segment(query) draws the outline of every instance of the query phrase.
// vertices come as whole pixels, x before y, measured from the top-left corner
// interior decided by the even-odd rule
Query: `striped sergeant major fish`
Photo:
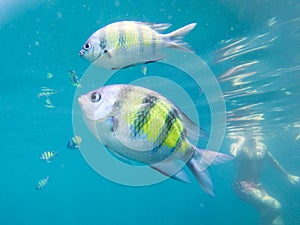
[[[70,139],[67,144],[67,148],[73,150],[78,149],[82,140],[80,136],[74,136],[71,138]]]
[[[56,156],[58,156],[58,152],[48,151],[43,152],[40,156],[40,159],[43,160],[47,161],[45,162],[50,162],[51,160],[52,159]]]
[[[38,94],[38,98],[43,97],[47,97],[47,98],[53,95],[58,93],[58,91],[54,89],[48,87],[42,86],[40,92]]]
[[[148,165],[154,169],[169,177],[182,181],[189,181],[188,176],[182,167],[178,167],[177,161],[180,161],[186,164],[198,181],[205,192],[214,197],[213,185],[210,179],[207,168],[211,164],[216,164],[225,162],[234,158],[231,156],[213,151],[201,149],[192,144],[191,140],[198,139],[198,135],[200,128],[195,124],[177,107],[166,98],[159,94],[151,90],[137,86],[121,84],[122,85],[109,85],[88,93],[79,97],[78,100],[85,122],[92,133],[96,135],[98,140],[105,146],[118,158],[130,160]]]
[[[67,70],[67,72],[69,76],[71,82],[74,87],[79,87],[80,89],[81,85],[79,84],[79,80],[81,79],[79,79],[77,74],[76,71],[72,70]]]
[[[164,48],[176,48],[183,49],[187,51],[190,51],[187,43],[180,40],[195,27],[197,23],[192,23],[176,30],[170,33],[164,34],[158,32],[163,31],[172,26],[169,24],[160,24],[131,21],[122,21],[113,23],[112,23],[98,30],[91,35],[82,47],[79,53],[80,56],[100,67],[108,69],[119,69],[139,64],[158,61],[166,57],[160,50]]]
[[[40,180],[39,180],[35,188],[37,190],[39,190],[43,188],[48,184],[49,176],[48,176],[44,178]]]

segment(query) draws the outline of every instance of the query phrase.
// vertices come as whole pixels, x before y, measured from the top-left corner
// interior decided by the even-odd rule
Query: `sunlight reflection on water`
[[[253,35],[222,41],[218,50],[214,51],[214,66],[222,66],[228,70],[221,73],[218,78],[222,86],[228,110],[227,117],[228,137],[235,137],[246,131],[251,130],[259,137],[268,136],[279,130],[290,130],[297,138],[299,134],[295,127],[289,125],[298,123],[299,108],[296,103],[299,98],[300,92],[299,83],[297,77],[300,71],[299,52],[294,50],[294,46],[299,46],[299,36],[300,18],[296,18],[292,20],[281,22],[275,16],[267,21],[262,33],[258,32]]]

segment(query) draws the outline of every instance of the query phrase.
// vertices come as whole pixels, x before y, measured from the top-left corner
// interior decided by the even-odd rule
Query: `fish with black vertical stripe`
[[[37,184],[36,185],[35,189],[37,190],[41,190],[42,189],[47,185],[49,180],[49,176],[48,176],[44,178],[39,180]]]
[[[225,162],[231,160],[231,156],[214,151],[201,149],[192,144],[201,136],[201,129],[193,122],[176,106],[170,101],[158,93],[144,87],[121,84],[117,85],[109,85],[93,91],[79,97],[78,100],[84,119],[88,127],[91,131],[106,148],[117,158],[121,158],[134,161],[145,164],[167,176],[182,181],[189,181],[188,175],[183,167],[187,165],[202,187],[209,195],[214,196],[213,185],[210,179],[207,168],[211,165]]]
[[[160,24],[131,21],[123,21],[112,23],[98,30],[91,35],[82,47],[78,54],[87,60],[92,62],[97,66],[108,69],[119,69],[139,64],[158,61],[164,58],[166,56],[160,50],[164,48],[176,48],[183,49],[187,51],[191,51],[188,46],[188,44],[182,41],[183,36],[190,32],[196,25],[196,23],[189,24],[170,33],[162,34],[160,32],[165,30],[171,26],[170,24]]]

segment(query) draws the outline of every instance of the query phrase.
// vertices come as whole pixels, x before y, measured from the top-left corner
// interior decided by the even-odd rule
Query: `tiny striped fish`
[[[48,184],[49,176],[47,176],[47,177],[40,180],[38,182],[35,188],[37,190],[39,190],[43,188]]]
[[[160,50],[164,48],[176,48],[183,49],[187,51],[191,51],[187,47],[188,45],[180,40],[196,26],[196,23],[192,23],[170,33],[164,34],[158,32],[163,31],[172,26],[169,24],[160,24],[131,21],[122,21],[118,22],[112,23],[98,30],[92,34],[82,47],[79,53],[79,55],[98,66],[107,69],[119,69],[139,64],[158,61],[166,57]]]
[[[40,157],[41,160],[45,160],[46,162],[50,162],[51,160],[52,159],[56,156],[58,156],[58,152],[48,151],[46,151],[42,153]]]
[[[70,139],[67,144],[67,148],[73,150],[74,150],[78,149],[80,144],[82,140],[80,136],[74,136],[71,138]]]
[[[231,156],[216,152],[198,148],[191,143],[199,138],[200,128],[189,119],[182,111],[166,98],[159,94],[151,90],[142,87],[130,85],[108,85],[79,97],[78,101],[82,111],[86,123],[92,133],[96,135],[98,140],[112,152],[118,158],[134,161],[148,165],[154,169],[169,177],[184,181],[189,181],[188,176],[176,162],[180,161],[188,166],[202,187],[209,195],[213,196],[213,186],[208,174],[207,167],[211,164],[223,163],[232,159]]]

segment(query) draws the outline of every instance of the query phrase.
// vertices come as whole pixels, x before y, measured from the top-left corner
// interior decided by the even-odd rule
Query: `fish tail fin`
[[[166,34],[164,34],[164,36],[168,41],[169,47],[177,48],[182,49],[187,51],[192,52],[192,48],[185,42],[182,41],[182,38],[193,29],[196,25],[196,23],[191,23],[170,33]]]
[[[194,147],[195,149],[194,153],[192,157],[188,162],[187,165],[197,180],[204,191],[211,196],[214,197],[214,188],[208,170],[208,166],[213,165],[224,163],[233,159],[233,157],[232,156],[217,152],[208,150],[201,149]]]
[[[166,37],[172,40],[180,38],[182,38],[193,29],[196,25],[196,23],[191,23],[172,32],[164,35],[166,36]]]

